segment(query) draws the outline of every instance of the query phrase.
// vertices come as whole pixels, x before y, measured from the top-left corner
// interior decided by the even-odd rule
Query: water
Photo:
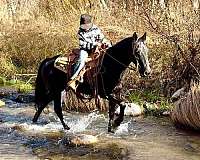
[[[16,103],[6,100],[6,107],[0,107],[0,159],[31,159],[29,160],[36,159],[84,159],[88,160],[91,159],[101,160],[110,159],[122,159],[145,160],[189,160],[200,160],[200,139],[198,133],[176,129],[171,122],[169,118],[141,117],[134,118],[126,117],[124,121],[114,134],[107,133],[107,115],[94,112],[86,114],[74,113],[64,113],[65,122],[72,128],[68,131],[64,131],[60,122],[50,106],[50,112],[47,114],[42,113],[37,124],[32,124],[31,120],[35,112],[34,105],[32,104],[24,104]],[[66,142],[69,137],[79,136],[80,135],[94,136],[98,138],[98,142],[90,145],[72,145]]]

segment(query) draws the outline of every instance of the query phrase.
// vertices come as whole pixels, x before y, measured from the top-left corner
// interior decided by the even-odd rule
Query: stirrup
[[[76,82],[76,79],[72,79],[74,80],[70,80],[67,84],[75,93],[77,88]]]

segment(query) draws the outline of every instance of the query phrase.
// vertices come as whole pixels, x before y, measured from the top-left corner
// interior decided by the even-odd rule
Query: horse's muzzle
[[[144,77],[148,77],[151,76],[151,71],[149,72],[150,71],[145,71],[144,73]]]
[[[151,76],[151,72],[145,71],[141,73],[140,72],[140,76],[143,78],[149,78]]]

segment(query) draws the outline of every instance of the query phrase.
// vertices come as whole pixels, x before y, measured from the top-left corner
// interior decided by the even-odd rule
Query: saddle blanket
[[[67,55],[62,55],[57,58],[54,63],[54,67],[64,72],[69,74],[69,72],[72,68],[72,66],[76,61],[78,59],[79,53],[80,50],[78,49],[74,49],[71,54]],[[92,57],[88,57],[86,61],[86,68],[88,69],[93,68],[99,65],[98,64],[97,62],[100,56],[100,54],[98,53],[94,53]]]

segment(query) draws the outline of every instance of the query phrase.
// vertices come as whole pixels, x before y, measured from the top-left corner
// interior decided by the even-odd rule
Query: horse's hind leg
[[[70,129],[65,123],[63,119],[62,109],[61,104],[61,94],[59,94],[55,96],[54,103],[54,110],[57,115],[59,118],[64,128],[64,129],[69,130]]]
[[[36,123],[40,115],[43,110],[48,104],[51,100],[50,99],[49,97],[47,97],[43,98],[43,101],[38,104],[35,105],[37,105],[37,109],[36,112],[32,121],[34,122],[32,123]]]
[[[41,113],[45,107],[45,105],[41,105],[39,106],[38,107],[38,108],[36,112],[32,121],[34,122],[32,123],[36,123]]]

